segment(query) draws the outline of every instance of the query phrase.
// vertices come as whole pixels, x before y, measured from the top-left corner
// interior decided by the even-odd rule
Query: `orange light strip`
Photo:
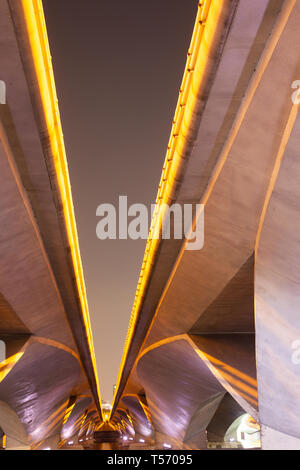
[[[4,379],[9,373],[21,358],[23,356],[24,352],[24,351],[17,353],[9,357],[0,363],[0,384]]]
[[[42,101],[44,114],[47,126],[56,174],[59,187],[67,233],[68,237],[75,275],[78,293],[90,352],[96,384],[100,408],[101,410],[101,404],[96,364],[90,320],[84,279],[82,267],[74,212],[68,168],[59,111],[53,71],[45,21],[42,4],[41,0],[21,0],[29,38],[36,74],[38,81],[40,94]]]
[[[66,411],[63,419],[63,423],[62,426],[64,426],[69,418],[74,407],[76,403],[75,401],[71,406],[68,407]]]
[[[156,234],[160,233],[164,215],[163,209],[163,204],[169,204],[176,179],[177,170],[181,164],[179,155],[184,141],[183,132],[190,124],[192,117],[192,111],[195,107],[196,99],[193,89],[193,79],[196,63],[199,59],[199,52],[202,41],[203,33],[211,6],[214,5],[214,11],[210,23],[212,24],[217,21],[224,2],[221,0],[216,1],[212,0],[203,0],[198,3],[198,9],[195,24],[189,49],[187,55],[187,60],[179,94],[178,100],[163,168],[147,243],[145,251],[133,306],[126,338],[116,386],[113,401],[112,412],[114,408],[116,398],[126,362],[130,344],[134,333],[139,313],[153,265],[154,260],[160,240],[156,238]],[[204,44],[204,50],[201,57],[201,67],[198,68],[198,75],[197,79],[200,80],[207,62],[207,51]],[[208,27],[213,31],[213,25]]]

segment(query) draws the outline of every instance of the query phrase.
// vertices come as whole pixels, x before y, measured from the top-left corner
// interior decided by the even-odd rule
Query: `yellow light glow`
[[[42,100],[44,116],[47,126],[56,174],[63,210],[75,275],[77,288],[90,352],[96,384],[99,406],[102,413],[100,396],[95,356],[85,286],[79,248],[77,232],[72,199],[70,182],[64,144],[53,72],[43,9],[41,0],[21,0],[25,20],[38,82],[40,95]]]
[[[11,356],[5,360],[0,363],[0,384],[4,379],[6,377],[23,355],[24,353],[24,351],[23,351]]]
[[[31,433],[29,436],[33,446],[34,442],[38,443],[41,441],[41,437],[42,437],[48,434],[63,418],[68,402],[69,401],[65,401],[62,405],[49,416],[47,418],[42,424]]]
[[[65,413],[63,420],[63,426],[66,423],[69,418],[72,411],[76,403],[75,401],[71,406],[68,407]]]

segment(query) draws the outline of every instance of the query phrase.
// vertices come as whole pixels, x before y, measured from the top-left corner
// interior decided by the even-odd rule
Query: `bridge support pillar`
[[[204,430],[193,436],[187,441],[184,442],[184,448],[188,450],[203,450],[207,449],[207,435],[205,430]]]
[[[6,440],[5,449],[10,450],[29,450],[31,449],[26,431],[19,418],[15,411],[6,403],[4,401],[0,401],[0,425],[3,432],[6,436]]]
[[[60,446],[59,448],[60,439],[61,441],[60,433],[53,435],[40,442],[36,445],[34,446],[34,450],[59,450]]]
[[[155,434],[155,448],[164,450],[169,448],[168,446],[172,446],[170,448],[172,449],[176,449],[181,450],[179,449],[184,449],[184,445],[183,442],[173,438],[165,434],[156,431]]]
[[[300,450],[300,439],[280,432],[269,427],[262,425],[261,428],[261,441],[263,450]]]
[[[6,444],[5,449],[8,450],[31,450],[31,447],[26,443],[19,441],[12,437],[8,436],[6,438]]]

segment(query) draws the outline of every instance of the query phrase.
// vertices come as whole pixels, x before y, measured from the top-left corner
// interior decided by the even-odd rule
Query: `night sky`
[[[96,236],[96,209],[99,204],[108,203],[117,204],[119,195],[128,195],[128,204],[143,203],[150,206],[155,200],[188,49],[197,9],[198,0],[43,0],[67,155],[91,320],[101,394],[103,400],[112,401],[113,385],[116,381],[145,246],[146,240],[99,240]]]

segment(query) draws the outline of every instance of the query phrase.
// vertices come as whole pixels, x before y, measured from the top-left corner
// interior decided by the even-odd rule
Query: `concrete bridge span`
[[[0,79],[5,85],[5,94],[0,106],[0,276],[0,339],[5,343],[6,356],[0,365],[0,425],[6,437],[6,448],[57,448],[64,434],[65,438],[77,433],[80,424],[87,412],[91,413],[90,422],[94,419],[101,421],[101,408],[88,310],[78,244],[71,192],[48,43],[40,1],[12,1],[0,0]],[[72,427],[69,423],[76,409],[78,411]]]
[[[205,204],[205,238],[203,250],[191,251],[185,249],[186,240],[148,240],[116,390],[112,417],[128,393],[145,397],[155,430],[152,437],[159,447],[164,443],[180,448],[202,448],[249,445],[235,434],[227,444],[224,436],[210,431],[210,422],[219,429],[226,416],[239,417],[232,409],[238,409],[246,429],[252,427],[257,437],[255,445],[264,448],[299,448],[299,367],[293,358],[298,338],[299,269],[297,264],[299,243],[298,170],[299,151],[298,104],[292,99],[294,82],[300,74],[300,58],[295,45],[299,43],[300,1],[241,1],[200,2],[200,3],[158,193],[157,202]]]
[[[0,442],[8,449],[54,449],[71,444],[92,449],[94,431],[105,432],[122,437],[122,448],[195,449],[228,448],[300,449],[300,400],[299,247],[299,149],[300,13],[300,0],[204,0],[200,2],[168,145],[156,202],[157,208],[162,204],[204,204],[204,246],[197,250],[186,250],[187,240],[155,238],[152,234],[165,223],[155,212],[145,252],[111,412],[102,412],[90,323],[66,158],[41,0],[0,0],[0,335],[2,355],[0,365]],[[192,227],[197,223],[199,213],[194,215]]]

